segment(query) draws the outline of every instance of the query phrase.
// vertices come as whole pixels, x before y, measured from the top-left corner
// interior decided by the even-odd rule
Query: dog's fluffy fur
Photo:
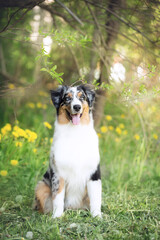
[[[53,212],[53,217],[60,217],[63,213],[65,209],[90,209],[92,216],[101,216],[101,192],[100,161],[98,142],[98,138],[93,126],[92,109],[95,96],[95,92],[83,85],[73,87],[61,86],[55,91],[51,91],[51,97],[54,105],[57,111],[57,118],[55,122],[55,130],[50,155],[49,167],[43,177],[43,180],[38,183],[35,190],[35,209],[36,209],[44,213]]]

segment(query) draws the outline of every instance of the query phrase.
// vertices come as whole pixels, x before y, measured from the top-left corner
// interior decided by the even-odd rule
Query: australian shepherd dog
[[[93,125],[92,109],[95,97],[95,92],[85,85],[80,85],[72,87],[65,86],[61,86],[55,91],[51,91],[51,98],[57,112],[57,115],[55,123],[55,129],[50,154],[50,160],[48,169],[44,175],[43,180],[38,182],[35,191],[35,209],[45,213],[53,212],[53,218],[62,216],[65,209],[90,209],[91,215],[94,217],[98,216],[101,217],[101,192],[100,159],[98,143],[98,138]]]

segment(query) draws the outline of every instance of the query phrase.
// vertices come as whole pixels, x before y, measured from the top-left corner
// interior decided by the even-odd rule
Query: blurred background
[[[147,198],[149,203],[155,211],[152,217],[152,227],[147,234],[155,233],[158,210],[158,197],[160,178],[160,68],[160,2],[155,0],[144,0],[140,1],[130,0],[75,0],[45,0],[7,1],[1,0],[0,5],[0,126],[1,130],[0,137],[0,174],[3,193],[1,197],[2,203],[6,201],[3,211],[15,211],[15,204],[9,200],[18,195],[27,208],[31,206],[34,187],[37,181],[47,168],[50,145],[51,145],[55,118],[55,110],[50,100],[49,90],[54,89],[61,84],[69,85],[87,83],[96,90],[96,102],[94,108],[95,127],[99,136],[103,182],[103,211],[107,213],[114,205],[109,205],[110,201],[117,201],[115,205],[120,206],[120,199],[131,201],[135,196],[142,201]],[[4,214],[4,227],[7,221]],[[134,202],[129,202],[135,207]],[[4,191],[4,183],[7,187]],[[146,208],[152,208],[148,204]],[[144,207],[139,204],[138,208]],[[143,196],[138,194],[143,192]],[[15,226],[11,226],[12,231]]]

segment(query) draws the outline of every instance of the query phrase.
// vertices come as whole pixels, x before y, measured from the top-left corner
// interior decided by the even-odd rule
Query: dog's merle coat
[[[50,155],[49,167],[43,177],[43,180],[37,184],[35,192],[36,197],[35,204],[35,208],[45,213],[52,211],[53,213],[53,217],[60,217],[63,213],[64,209],[69,209],[67,208],[76,209],[81,208],[86,209],[90,209],[92,216],[101,216],[101,182],[100,167],[99,163],[100,161],[98,145],[98,138],[93,126],[92,109],[95,96],[95,92],[83,85],[75,87],[60,86],[56,91],[51,91],[51,99],[57,111],[57,118],[55,124],[55,130]]]

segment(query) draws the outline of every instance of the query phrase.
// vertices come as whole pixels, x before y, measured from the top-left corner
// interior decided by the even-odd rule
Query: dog
[[[52,218],[62,217],[64,210],[69,209],[90,209],[91,215],[94,217],[101,217],[101,194],[102,190],[100,168],[100,159],[98,143],[98,137],[94,129],[92,111],[95,98],[95,92],[85,85],[79,85],[73,87],[65,86],[61,86],[56,90],[51,90],[51,98],[57,112],[57,115],[55,123],[55,129],[53,137],[53,142],[51,148],[49,165],[48,169],[44,175],[42,181],[39,181],[35,189],[35,209],[45,213],[53,212]]]

